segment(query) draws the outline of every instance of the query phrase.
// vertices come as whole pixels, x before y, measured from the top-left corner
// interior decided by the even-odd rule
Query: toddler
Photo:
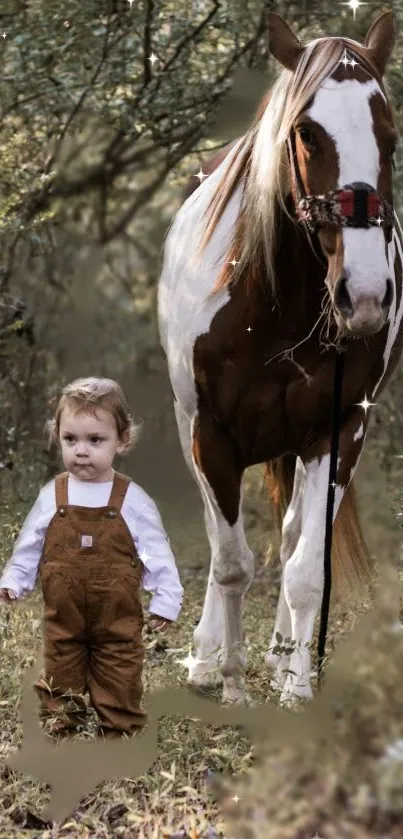
[[[163,630],[179,616],[183,592],[175,562],[157,507],[148,494],[129,478],[113,470],[114,457],[132,448],[137,432],[120,386],[110,379],[92,377],[76,380],[64,388],[53,419],[49,423],[50,439],[59,442],[65,471],[43,487],[23,526],[0,581],[0,599],[10,603],[34,588],[39,574],[44,602],[43,640],[44,646],[44,674],[34,685],[40,700],[42,718],[52,714],[58,717],[52,732],[70,731],[85,722],[85,704],[82,695],[88,692],[99,719],[98,735],[112,737],[133,733],[146,723],[146,713],[140,708],[144,648],[142,637],[144,619],[139,592],[140,586],[154,594],[150,606],[150,627]]]

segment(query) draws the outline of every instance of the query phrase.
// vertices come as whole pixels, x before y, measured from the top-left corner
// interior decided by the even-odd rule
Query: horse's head
[[[359,335],[378,332],[386,322],[394,293],[388,260],[388,246],[393,228],[392,166],[397,137],[389,102],[382,80],[394,43],[394,27],[392,14],[388,12],[377,19],[368,32],[364,47],[346,38],[322,38],[304,47],[281,18],[272,13],[270,17],[270,48],[273,55],[291,74],[288,89],[291,101],[284,139],[290,166],[290,185],[299,219],[307,224],[310,230],[317,232],[321,247],[328,263],[326,282],[332,299],[336,321],[341,330]]]

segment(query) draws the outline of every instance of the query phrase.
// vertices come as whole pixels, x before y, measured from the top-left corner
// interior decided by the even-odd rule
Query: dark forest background
[[[183,185],[210,152],[245,130],[260,100],[279,70],[268,53],[266,15],[268,8],[280,12],[305,41],[324,34],[343,34],[362,40],[375,17],[391,5],[368,3],[360,6],[355,15],[349,5],[328,0],[300,0],[296,3],[255,0],[178,0],[174,2],[111,0],[52,0],[11,0],[0,4],[0,466],[0,490],[3,502],[30,503],[40,484],[58,470],[57,452],[48,450],[43,428],[63,384],[77,375],[107,375],[117,378],[126,390],[136,418],[144,419],[142,440],[124,468],[134,471],[150,492],[172,492],[173,466],[180,458],[164,356],[159,345],[155,306],[164,235],[181,200]],[[403,448],[403,379],[401,367],[375,411],[369,444],[397,493],[403,462],[395,457]],[[386,76],[399,128],[402,122],[403,2],[393,2],[399,38]],[[397,208],[403,211],[403,157],[398,146],[395,194]],[[179,465],[179,481],[187,481],[186,466]]]

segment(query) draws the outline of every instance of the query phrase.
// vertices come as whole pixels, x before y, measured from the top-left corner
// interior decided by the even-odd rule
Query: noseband
[[[341,188],[322,195],[307,195],[299,170],[295,142],[295,134],[293,130],[289,140],[291,148],[289,155],[294,171],[296,186],[299,193],[296,209],[296,215],[299,222],[306,224],[311,233],[317,232],[318,229],[329,226],[338,228],[342,227],[365,228],[372,226],[383,226],[387,242],[391,241],[393,232],[394,216],[392,206],[375,191],[370,185],[360,182],[356,182],[346,185]]]

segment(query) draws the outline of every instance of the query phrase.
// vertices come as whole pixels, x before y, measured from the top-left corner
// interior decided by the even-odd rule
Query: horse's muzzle
[[[334,295],[334,300],[336,320],[343,331],[360,335],[374,334],[380,331],[386,323],[393,298],[393,285],[389,278],[386,282],[386,292],[382,301],[373,295],[360,296],[354,304],[348,290],[346,277],[342,277],[337,284]]]

